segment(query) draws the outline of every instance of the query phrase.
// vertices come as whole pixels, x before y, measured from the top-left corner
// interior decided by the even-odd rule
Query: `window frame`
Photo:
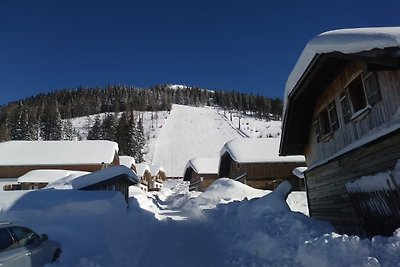
[[[315,135],[317,142],[323,141],[326,142],[330,140],[333,136],[334,132],[340,128],[335,99],[333,100],[320,111],[317,115],[313,122],[313,126],[315,130]]]

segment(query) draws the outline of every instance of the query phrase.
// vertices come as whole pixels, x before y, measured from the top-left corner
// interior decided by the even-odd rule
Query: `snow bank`
[[[126,208],[126,203],[122,195],[118,192],[113,192],[62,190],[40,190],[32,191],[0,192],[1,216],[1,220],[9,220],[30,227],[40,233],[48,234],[49,238],[60,242],[62,246],[62,254],[60,260],[60,265],[55,264],[55,266],[129,266],[128,262],[134,262],[134,249],[137,245],[134,238],[138,237],[137,233],[133,234],[132,229],[143,222],[151,222],[153,219],[142,212],[136,217],[131,215]]]

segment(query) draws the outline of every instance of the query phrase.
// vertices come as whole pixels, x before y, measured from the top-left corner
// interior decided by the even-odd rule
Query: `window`
[[[332,136],[333,132],[337,130],[339,126],[335,102],[333,101],[325,108],[318,114],[318,118],[315,120],[313,124],[315,131],[317,142],[321,141],[319,140],[328,141]]]
[[[381,97],[379,85],[375,72],[371,72],[367,74],[364,79],[365,91],[368,103],[368,104],[373,105],[380,101],[381,99]]]
[[[349,103],[348,98],[346,92],[347,91],[343,91],[339,96],[340,103],[342,111],[344,122],[347,123],[350,121],[351,116],[351,112]]]
[[[12,238],[9,232],[6,228],[2,228],[4,229],[0,229],[0,251],[3,250],[5,250],[11,247],[14,243]]]
[[[348,123],[350,120],[361,119],[368,113],[372,106],[381,100],[381,95],[378,80],[375,72],[368,72],[365,76],[360,73],[357,77],[352,80],[346,87],[344,92],[339,95],[339,98],[345,123]]]
[[[24,246],[28,244],[40,242],[40,237],[32,231],[30,229],[21,227],[12,227],[10,229],[13,234],[14,238],[18,244],[18,246]]]

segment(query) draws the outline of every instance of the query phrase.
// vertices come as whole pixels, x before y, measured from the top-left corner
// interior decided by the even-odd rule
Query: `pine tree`
[[[96,115],[95,120],[93,125],[89,131],[87,136],[87,140],[101,140],[103,139],[102,122],[99,115]]]
[[[67,119],[68,120],[63,121],[62,128],[62,140],[74,140],[74,138],[78,135],[73,127],[71,120]]]
[[[122,155],[128,155],[126,151],[128,145],[129,125],[129,120],[126,112],[123,112],[120,119],[119,118],[118,124],[116,130],[116,140],[119,145],[120,153]]]
[[[52,103],[44,106],[40,121],[40,124],[41,136],[43,140],[61,140],[62,134],[62,123],[61,116],[58,109],[58,104],[56,100]]]
[[[117,119],[115,115],[111,113],[107,113],[105,117],[102,124],[103,135],[103,139],[106,140],[112,141],[116,141],[117,121]]]

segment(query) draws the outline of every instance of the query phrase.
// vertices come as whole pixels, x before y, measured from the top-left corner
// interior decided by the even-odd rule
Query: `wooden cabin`
[[[136,171],[137,169],[136,173],[139,178],[139,182],[140,181],[138,185],[144,192],[148,192],[149,190],[148,184],[151,179],[151,174],[149,165],[145,163],[136,163],[135,165]]]
[[[51,169],[49,170],[34,170],[27,173],[18,178],[17,180],[19,187],[11,187],[13,186],[4,189],[6,190],[9,188],[9,190],[15,190],[17,189],[22,190],[41,189],[45,187],[49,184],[62,180],[71,180],[84,175],[89,174],[89,172],[76,171],[64,170],[59,170]]]
[[[131,169],[124,166],[111,166],[111,167],[94,172],[74,179],[70,182],[73,189],[91,191],[119,191],[124,197],[127,203],[129,204],[129,186],[135,185],[139,183],[139,179],[135,173]]]
[[[305,177],[310,216],[314,218],[330,221],[340,232],[377,234],[383,232],[365,228],[373,215],[379,215],[380,211],[374,210],[360,211],[359,202],[351,200],[351,196],[344,185],[365,176],[392,170],[400,156],[400,28],[370,28],[368,29],[347,29],[324,33],[311,40],[304,50],[290,76],[286,86],[285,107],[280,155],[305,154],[308,169],[304,172]],[[400,218],[400,213],[396,215],[383,215],[373,223],[378,224],[395,217]],[[371,194],[365,197],[386,206],[385,201],[393,201],[384,197],[378,199]],[[392,227],[386,228],[386,234],[393,232],[394,228],[400,227],[399,219]]]
[[[33,170],[42,169],[58,169],[76,171],[84,171],[91,172],[105,168],[112,165],[119,165],[118,150],[118,144],[114,142],[102,140],[91,140],[89,141],[10,141],[0,143],[0,180],[6,178],[17,178]]]
[[[278,156],[280,138],[239,138],[226,143],[222,149],[218,173],[220,178],[231,178],[242,182],[252,187],[260,189],[266,189],[273,190],[283,181],[288,181],[291,183],[293,190],[301,190],[301,182],[292,172],[294,168],[301,166],[305,166],[305,160],[303,156]]]
[[[218,178],[219,158],[217,157],[212,158],[202,157],[197,157],[189,160],[185,168],[183,178],[184,181],[190,181],[189,189],[192,190],[203,191],[212,183]]]
[[[149,166],[150,170],[151,178],[152,179],[148,180],[149,186],[149,191],[158,191],[163,187],[163,183],[167,178],[166,174],[164,170],[161,166],[156,165],[153,165]]]

